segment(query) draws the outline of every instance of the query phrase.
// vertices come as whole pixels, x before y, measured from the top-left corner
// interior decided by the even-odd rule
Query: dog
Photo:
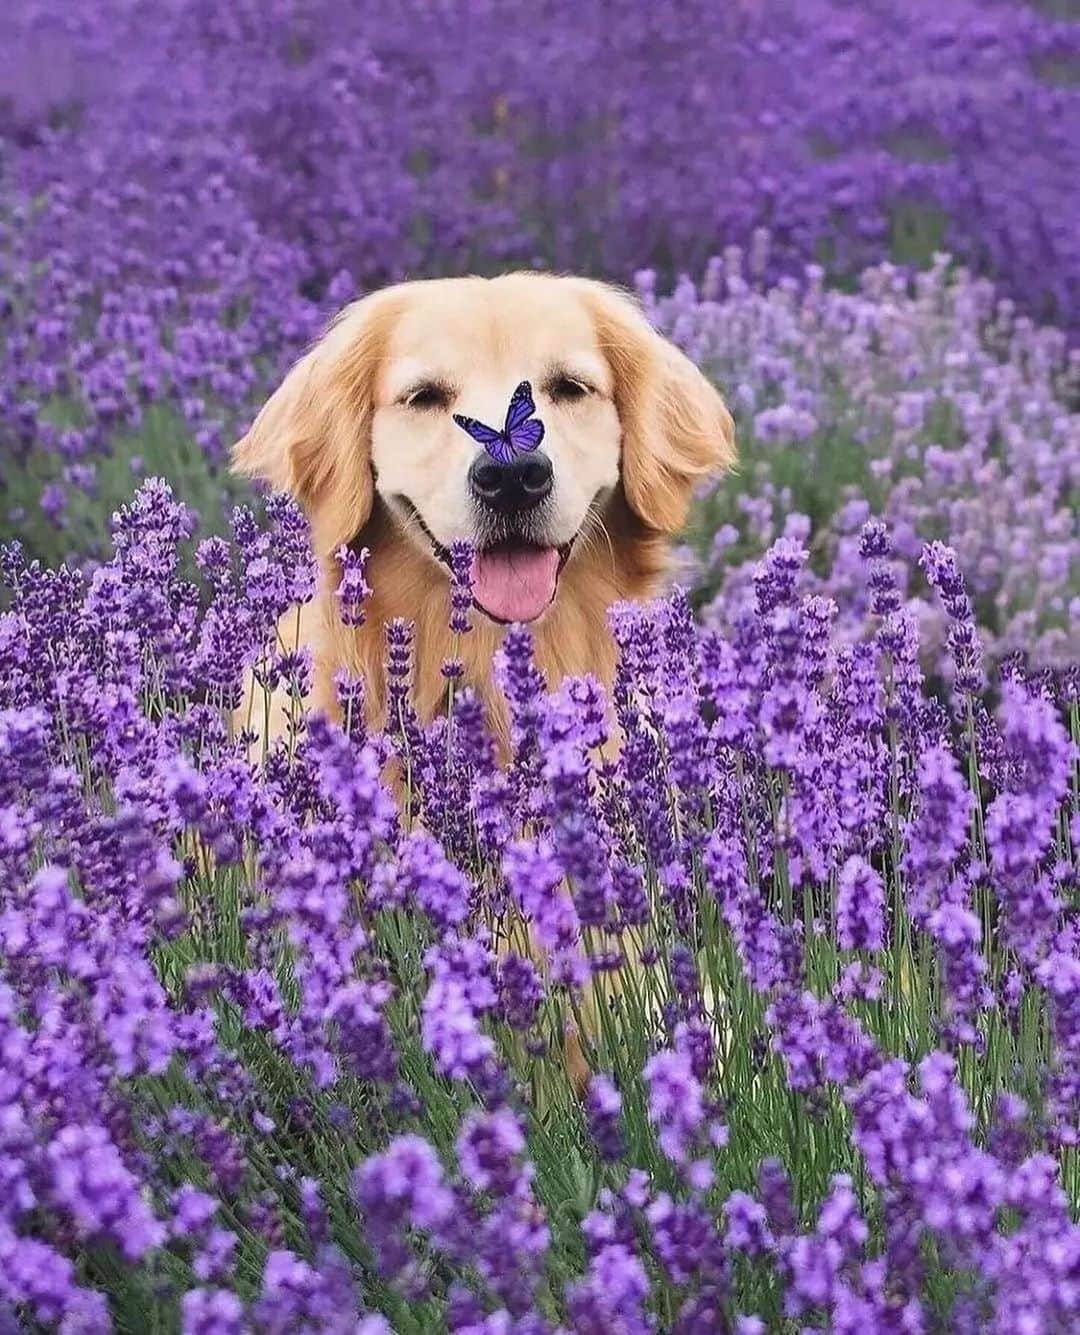
[[[665,572],[670,539],[684,526],[695,486],[735,464],[733,421],[718,391],[687,357],[654,330],[630,295],[611,285],[576,277],[517,271],[495,278],[470,277],[419,281],[388,287],[348,306],[286,376],[232,453],[235,470],[293,494],[309,517],[322,579],[315,600],[282,620],[282,641],[296,635],[313,653],[310,705],[340,717],[333,679],[340,669],[364,680],[367,723],[382,727],[386,713],[385,630],[395,617],[414,623],[413,701],[422,722],[446,706],[445,659],[460,659],[465,682],[479,695],[505,756],[509,721],[494,681],[493,660],[509,623],[530,624],[537,664],[552,687],[565,676],[592,673],[610,688],[617,660],[606,614],[613,603],[653,596]],[[337,552],[346,545],[369,553],[366,575],[371,588],[362,626],[343,624],[334,597],[342,575]],[[457,636],[448,625],[450,544],[462,538],[472,546],[472,633]],[[476,439],[493,438],[525,388],[533,426],[527,450],[488,449]],[[592,1070],[575,1027],[563,1035],[565,1069],[575,1093],[582,1094]],[[619,984],[607,974],[583,997],[584,1023],[595,1033],[598,1009]],[[269,717],[270,736],[286,731],[292,702],[280,691],[267,710],[247,708],[248,717]]]
[[[530,624],[537,662],[551,686],[567,675],[591,673],[610,685],[616,660],[606,612],[616,601],[654,596],[664,573],[670,538],[684,526],[695,485],[734,465],[733,421],[719,392],[688,358],[653,329],[630,294],[588,278],[514,271],[501,276],[422,280],[387,287],[349,305],[284,378],[233,451],[234,470],[294,495],[308,516],[321,573],[320,592],[299,614],[300,638],[313,652],[310,705],[339,716],[333,682],[339,668],[364,678],[368,723],[381,725],[386,706],[385,628],[394,617],[414,623],[414,703],[423,721],[445,705],[444,660],[456,656],[505,743],[505,708],[493,681],[492,662],[509,622]],[[539,445],[508,460],[492,457],[457,419],[502,425],[511,396],[526,381],[544,431]],[[473,545],[473,633],[455,638],[448,625],[448,549],[461,538]],[[367,582],[373,587],[361,627],[345,626],[336,609],[340,547],[368,548]],[[280,732],[285,704],[277,702],[271,727]]]

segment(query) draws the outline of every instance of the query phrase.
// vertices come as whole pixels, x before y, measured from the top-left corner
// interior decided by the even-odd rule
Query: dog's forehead
[[[600,352],[591,314],[578,293],[563,287],[556,281],[450,280],[429,284],[417,284],[403,304],[390,337],[390,361],[398,365],[465,378],[471,373],[502,372],[525,378],[558,361],[576,357],[599,362]]]

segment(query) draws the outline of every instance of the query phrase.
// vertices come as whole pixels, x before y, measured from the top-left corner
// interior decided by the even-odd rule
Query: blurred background
[[[889,519],[900,559],[912,563],[925,539],[948,538],[965,569],[992,654],[1022,651],[1050,667],[1077,656],[1079,447],[1075,334],[1080,317],[1080,10],[1075,0],[742,0],[651,3],[313,0],[111,0],[12,0],[0,18],[0,530],[46,561],[90,561],[107,550],[109,517],[144,475],[163,475],[214,531],[241,490],[227,478],[227,449],[287,365],[343,302],[391,280],[528,266],[587,272],[636,287],[654,320],[720,383],[737,416],[744,461],[739,476],[703,498],[679,568],[705,618],[728,619],[744,599],[753,562],[782,533],[811,546],[810,578],[855,618],[864,594],[853,574],[855,534],[870,512]],[[915,584],[906,589],[934,642],[934,605]]]

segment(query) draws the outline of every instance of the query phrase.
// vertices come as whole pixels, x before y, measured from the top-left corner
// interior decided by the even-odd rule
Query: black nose
[[[508,463],[501,463],[486,454],[479,454],[469,469],[469,483],[474,496],[485,506],[504,514],[523,512],[534,508],[544,501],[551,491],[553,483],[553,471],[550,459],[539,451],[517,456]]]

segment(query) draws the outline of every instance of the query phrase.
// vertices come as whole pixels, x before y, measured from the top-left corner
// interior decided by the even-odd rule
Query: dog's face
[[[443,553],[456,538],[468,538],[476,553],[473,575],[475,601],[497,621],[529,621],[540,615],[554,599],[559,572],[584,528],[597,520],[619,479],[621,429],[613,398],[613,374],[599,346],[595,325],[583,303],[561,292],[557,283],[525,282],[508,294],[495,282],[419,285],[393,326],[376,388],[370,442],[376,489],[408,532],[430,550]],[[455,419],[464,415],[501,430],[514,388],[528,381],[544,432],[538,448],[503,462],[480,444]]]
[[[312,518],[316,547],[323,556],[359,534],[377,495],[408,538],[444,565],[451,542],[466,538],[474,548],[473,593],[478,606],[496,621],[532,621],[556,599],[561,569],[620,487],[644,526],[669,533],[682,525],[694,481],[732,462],[731,421],[718,394],[690,362],[652,330],[628,297],[589,280],[514,273],[501,278],[433,280],[391,287],[350,307],[288,376],[234,452],[237,468],[297,494]],[[501,430],[514,389],[528,381],[544,432],[538,447],[504,459],[486,451],[455,418],[467,417]]]

